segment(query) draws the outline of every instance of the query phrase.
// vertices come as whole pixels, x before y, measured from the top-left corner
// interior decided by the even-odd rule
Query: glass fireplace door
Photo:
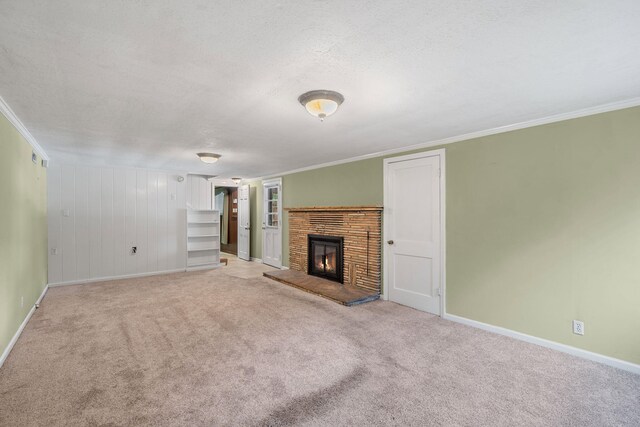
[[[327,274],[335,274],[337,265],[337,248],[333,245],[329,244],[315,243],[313,246],[313,258],[314,270],[320,273]]]
[[[342,283],[342,238],[329,237],[323,236],[309,236],[309,254],[308,273],[314,275],[336,281]]]

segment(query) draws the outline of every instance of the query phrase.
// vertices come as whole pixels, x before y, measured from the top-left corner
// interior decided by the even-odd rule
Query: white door
[[[240,259],[250,261],[250,200],[249,202],[250,189],[250,185],[243,185],[238,188],[238,231],[237,254]]]
[[[441,171],[444,165],[444,150],[437,150],[431,152],[385,159],[384,225],[385,229],[385,267],[386,275],[385,294],[389,300],[437,315],[441,315],[442,307],[441,301],[443,260],[442,243],[443,238],[442,219],[443,188],[441,184]]]
[[[281,179],[263,181],[263,195],[264,199],[263,208],[264,212],[263,227],[263,263],[279,268],[281,268],[282,264],[281,254],[282,250],[282,231],[282,206],[281,199],[282,201]]]

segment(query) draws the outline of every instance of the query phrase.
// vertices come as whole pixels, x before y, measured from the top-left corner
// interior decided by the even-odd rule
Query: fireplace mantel
[[[325,211],[329,212],[342,211],[348,212],[349,211],[382,211],[384,207],[380,206],[369,205],[367,206],[327,206],[302,207],[284,208],[285,211],[294,212],[320,212]]]

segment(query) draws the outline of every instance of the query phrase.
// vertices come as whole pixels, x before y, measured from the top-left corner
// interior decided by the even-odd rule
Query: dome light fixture
[[[328,90],[314,90],[305,93],[299,96],[298,100],[310,114],[318,118],[322,121],[327,117],[335,113],[340,105],[344,102],[344,96],[337,92]]]
[[[197,155],[200,159],[202,162],[210,164],[217,162],[220,159],[221,155],[213,153],[201,152],[203,153],[197,153]]]
[[[237,185],[239,185],[242,180],[243,179],[238,177],[235,177],[231,178],[233,182]]]

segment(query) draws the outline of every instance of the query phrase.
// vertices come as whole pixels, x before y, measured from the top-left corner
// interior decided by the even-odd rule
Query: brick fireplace
[[[290,269],[320,276],[330,272],[328,279],[359,287],[371,291],[380,292],[381,286],[381,224],[382,206],[358,206],[356,207],[318,207],[288,208],[289,222],[289,244],[290,252],[289,259]],[[341,254],[334,250],[332,245],[323,247],[321,242],[336,242],[341,241]],[[341,255],[342,261],[342,271],[333,271],[334,260]],[[320,242],[315,254],[311,243],[314,239]],[[317,274],[319,270],[322,274]]]

